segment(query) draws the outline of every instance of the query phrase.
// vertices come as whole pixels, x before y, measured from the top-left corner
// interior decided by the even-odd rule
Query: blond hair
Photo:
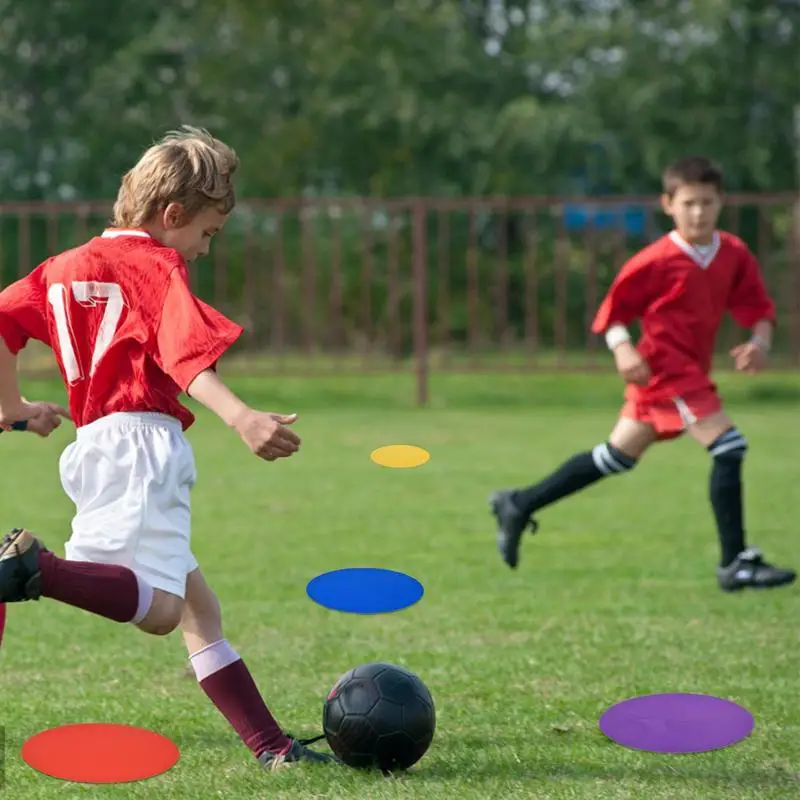
[[[187,223],[200,211],[213,205],[223,214],[228,214],[235,207],[235,195],[232,178],[239,164],[238,158],[232,149],[202,128],[183,126],[180,130],[171,131],[144,153],[136,165],[124,175],[113,210],[113,224],[117,227],[139,227],[149,222],[170,203],[175,202],[183,205]]]

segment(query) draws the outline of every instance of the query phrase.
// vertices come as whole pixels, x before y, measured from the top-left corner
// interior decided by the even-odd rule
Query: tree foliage
[[[791,189],[797,174],[793,113],[800,100],[797,77],[800,46],[800,4],[792,0],[529,0],[400,0],[395,3],[340,3],[333,0],[273,0],[258,5],[247,0],[186,0],[173,4],[144,0],[100,4],[92,0],[6,0],[0,4],[0,177],[4,198],[112,197],[122,170],[162,131],[187,122],[205,125],[232,142],[244,160],[243,190],[250,195],[349,194],[528,194],[652,190],[664,161],[689,151],[711,153],[725,165],[734,189]]]

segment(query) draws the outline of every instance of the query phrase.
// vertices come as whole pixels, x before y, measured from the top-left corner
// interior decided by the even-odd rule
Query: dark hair
[[[723,173],[720,167],[708,158],[699,156],[681,158],[669,166],[662,172],[662,188],[664,193],[671,197],[681,185],[697,184],[712,185],[721,193],[723,189]]]

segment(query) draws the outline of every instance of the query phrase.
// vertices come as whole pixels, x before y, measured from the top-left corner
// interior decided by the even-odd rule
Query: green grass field
[[[800,797],[799,589],[724,596],[715,584],[716,540],[707,501],[708,457],[688,440],[656,448],[632,475],[617,478],[543,514],[541,533],[525,543],[520,570],[512,574],[499,560],[484,497],[495,487],[532,481],[574,451],[602,441],[615,418],[621,390],[613,376],[434,377],[431,409],[414,409],[411,379],[399,377],[308,382],[267,376],[237,384],[247,398],[272,410],[301,412],[302,453],[291,461],[270,465],[251,458],[234,436],[206,414],[191,432],[201,478],[195,493],[194,551],[222,601],[229,639],[244,657],[281,723],[299,734],[319,732],[323,697],[340,674],[358,663],[388,659],[417,671],[437,701],[438,729],[433,745],[414,773],[396,781],[336,768],[298,768],[277,774],[263,773],[186,672],[187,659],[179,635],[160,640],[47,601],[10,607],[0,675],[6,734],[6,798],[43,798],[368,798],[500,798],[693,800]],[[746,471],[751,539],[777,561],[796,566],[800,558],[796,517],[800,433],[797,377],[779,376],[748,383],[732,377],[721,381],[732,414],[752,444]],[[183,751],[179,764],[164,776],[139,784],[102,787],[59,783],[26,767],[18,754],[26,738],[47,727],[92,720],[147,726],[173,739]],[[605,740],[596,723],[606,706],[633,695],[661,691],[692,691],[719,695],[746,705],[756,716],[756,731],[743,744],[707,755],[660,756],[626,750]],[[56,461],[72,433],[64,429],[47,442],[21,435],[1,437],[4,527],[31,526],[60,554],[72,509],[60,490]],[[307,600],[304,585],[319,571],[365,565],[405,570],[425,583],[425,599],[407,612],[364,619],[325,611]],[[374,447],[395,443],[417,444],[431,451],[430,463],[415,471],[378,468],[368,458]],[[24,387],[31,398],[63,393],[39,383]]]

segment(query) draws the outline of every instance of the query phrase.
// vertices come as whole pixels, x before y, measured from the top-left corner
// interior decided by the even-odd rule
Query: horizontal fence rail
[[[249,371],[278,370],[299,375],[374,370],[416,370],[419,402],[425,402],[430,370],[476,370],[589,369],[608,364],[601,339],[588,332],[591,318],[615,274],[628,257],[668,230],[668,220],[659,212],[657,197],[409,198],[326,198],[241,201],[207,259],[190,266],[193,289],[242,325],[246,333],[236,350]],[[758,256],[781,316],[775,344],[776,363],[793,369],[800,365],[800,195],[730,195],[719,226],[742,237]],[[111,203],[0,203],[0,283],[8,285],[55,252],[77,245],[106,227]],[[717,345],[721,356],[743,335],[728,319]]]

